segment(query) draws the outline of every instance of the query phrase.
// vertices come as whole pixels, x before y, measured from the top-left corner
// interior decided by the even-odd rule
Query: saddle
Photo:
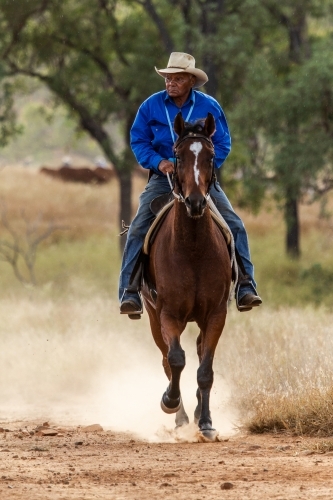
[[[142,249],[131,276],[129,285],[127,289],[130,292],[137,292],[141,290],[142,282],[144,278],[144,269],[148,262],[149,258],[150,249],[167,215],[175,203],[175,199],[171,192],[157,197],[151,202],[150,207],[155,216],[155,217],[146,235]],[[212,218],[221,232],[228,246],[229,253],[231,253],[231,237],[229,228],[211,209],[210,211]],[[157,293],[153,284],[151,283],[147,283],[152,298],[155,303],[157,297]],[[236,250],[236,255],[238,266],[242,265],[240,258]],[[242,273],[239,277],[238,284],[239,285],[243,278]],[[233,281],[235,281],[235,272],[233,268]]]

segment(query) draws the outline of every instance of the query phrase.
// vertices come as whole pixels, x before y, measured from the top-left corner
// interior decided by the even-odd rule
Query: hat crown
[[[195,58],[191,55],[186,53],[180,52],[172,52],[169,58],[168,64],[167,68],[159,69],[155,67],[156,72],[162,77],[165,78],[167,74],[172,73],[170,74],[185,72],[193,75],[196,79],[195,83],[192,88],[197,88],[204,85],[208,81],[208,77],[206,73],[200,69],[195,67]]]
[[[195,68],[195,58],[191,55],[186,53],[180,52],[172,52],[169,59],[168,63],[167,68],[172,68],[183,69],[185,70],[189,68]]]

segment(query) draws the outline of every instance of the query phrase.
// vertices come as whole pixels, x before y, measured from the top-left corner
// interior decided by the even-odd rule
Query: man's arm
[[[146,100],[140,107],[137,114],[131,129],[131,148],[138,162],[143,168],[152,169],[157,172],[159,171],[159,165],[161,165],[160,171],[167,173],[162,170],[163,167],[165,170],[165,162],[170,163],[159,155],[152,147],[152,141],[154,138],[151,129],[148,125],[149,119],[149,106]]]
[[[215,119],[216,127],[216,131],[212,138],[215,150],[215,160],[216,168],[220,168],[224,162],[230,152],[231,148],[231,139],[229,130],[227,122],[222,108],[218,105],[219,110],[220,112],[219,117]]]

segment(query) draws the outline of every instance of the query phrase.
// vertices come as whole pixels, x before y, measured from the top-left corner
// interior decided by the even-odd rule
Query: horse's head
[[[213,116],[210,112],[205,120],[198,120],[193,124],[185,123],[180,112],[175,119],[174,127],[175,131],[179,137],[174,146],[174,150],[176,158],[175,179],[179,192],[183,196],[187,210],[188,215],[194,218],[202,217],[207,203],[206,197],[213,179],[214,167],[214,147],[211,138],[215,131],[215,121]]]

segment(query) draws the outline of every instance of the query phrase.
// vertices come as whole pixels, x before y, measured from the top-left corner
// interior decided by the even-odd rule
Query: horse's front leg
[[[217,344],[222,332],[225,322],[225,315],[220,315],[207,323],[207,328],[203,329],[201,341],[201,361],[197,373],[197,378],[200,395],[200,399],[198,396],[198,402],[201,401],[201,412],[198,424],[202,435],[209,440],[215,440],[218,432],[213,428],[210,410],[210,394],[214,379],[213,362],[215,352]]]
[[[161,329],[163,338],[168,347],[167,361],[170,368],[171,376],[169,385],[162,397],[161,404],[161,408],[167,413],[177,413],[181,408],[180,379],[181,373],[185,366],[185,353],[180,344],[180,336],[185,327],[185,325],[166,314],[161,314]]]

